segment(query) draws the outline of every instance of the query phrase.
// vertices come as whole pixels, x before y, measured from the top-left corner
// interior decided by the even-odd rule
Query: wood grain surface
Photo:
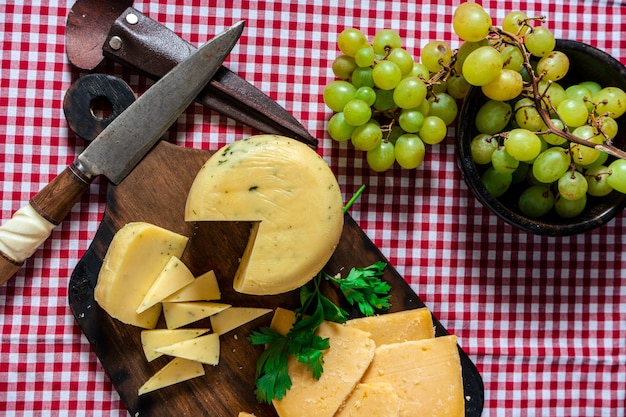
[[[126,406],[131,416],[236,416],[241,410],[253,413],[258,417],[275,417],[276,413],[271,405],[257,403],[253,393],[256,361],[263,348],[249,344],[245,337],[259,327],[270,323],[271,313],[221,337],[221,357],[218,366],[205,365],[206,375],[138,397],[137,389],[170,359],[165,356],[147,363],[141,345],[139,328],[121,323],[107,315],[94,301],[93,292],[104,255],[116,231],[131,220],[148,222],[191,237],[183,259],[196,276],[212,268],[217,275],[222,293],[222,301],[236,306],[296,308],[299,304],[298,292],[294,291],[276,296],[248,296],[235,292],[232,287],[232,279],[249,236],[251,224],[244,222],[185,223],[183,214],[187,192],[198,170],[210,155],[208,151],[180,147],[167,142],[160,142],[119,186],[110,185],[104,216],[92,244],[73,272],[69,287],[69,301],[72,312]],[[346,272],[353,267],[365,267],[377,261],[387,261],[381,253],[350,216],[346,214],[343,235],[337,250],[325,268],[328,273]],[[468,356],[460,349],[466,399],[466,416],[478,417],[482,412],[484,396],[482,379]],[[424,303],[390,264],[383,277],[392,285],[392,311],[423,307]],[[333,287],[327,286],[323,291],[331,298],[340,301]],[[435,319],[437,335],[447,334],[446,329]],[[186,327],[211,327],[206,319]],[[358,312],[343,305],[355,318]],[[157,327],[166,327],[162,317]]]

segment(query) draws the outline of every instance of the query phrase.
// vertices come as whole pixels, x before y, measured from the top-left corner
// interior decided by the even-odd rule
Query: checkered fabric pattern
[[[402,35],[406,48],[416,56],[425,42],[440,39],[459,45],[451,30],[452,13],[459,1],[448,0],[419,2],[410,0],[335,2],[323,0],[236,0],[229,2],[190,0],[141,0],[132,6],[198,45],[241,19],[247,20],[245,32],[225,64],[285,107],[321,140],[319,150],[336,173],[344,195],[349,198],[364,183],[367,191],[351,209],[353,217],[458,341],[479,369],[485,381],[485,416],[625,416],[626,408],[626,239],[622,233],[626,219],[623,214],[595,231],[565,238],[541,237],[518,231],[496,218],[471,195],[455,163],[452,127],[445,142],[428,148],[424,164],[416,170],[393,169],[383,175],[369,172],[362,155],[329,139],[324,127],[331,114],[322,102],[322,89],[333,77],[329,66],[338,53],[335,43],[338,33],[354,25],[371,37],[380,28],[394,28]],[[67,304],[69,276],[96,233],[105,205],[106,181],[98,178],[68,217],[11,281],[0,289],[0,414],[7,416],[126,416],[127,412],[74,319]],[[68,130],[62,108],[64,93],[75,79],[87,73],[72,66],[65,55],[65,22],[73,2],[6,0],[0,2],[0,171],[1,219],[6,219],[74,159],[86,145]],[[487,0],[482,3],[498,25],[508,11],[519,9],[530,15],[545,15],[555,36],[586,42],[606,51],[626,64],[626,6],[618,0],[570,0],[505,1]],[[195,104],[185,112],[167,134],[181,146],[213,149],[254,131]],[[139,94],[150,84],[143,76],[106,61],[94,70],[121,77]]]

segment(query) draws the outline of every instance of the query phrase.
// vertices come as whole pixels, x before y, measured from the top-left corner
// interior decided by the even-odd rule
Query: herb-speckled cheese
[[[236,141],[218,150],[204,165],[193,182],[187,199],[185,215],[186,221],[257,221],[234,280],[234,289],[242,293],[260,295],[279,294],[298,288],[307,282],[319,272],[329,260],[339,241],[343,228],[343,206],[342,197],[336,178],[324,160],[313,150],[303,143],[285,137],[273,135],[259,135]]]

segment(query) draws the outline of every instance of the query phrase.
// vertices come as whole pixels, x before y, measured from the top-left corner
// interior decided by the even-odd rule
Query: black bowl
[[[487,100],[479,88],[473,87],[465,99],[459,113],[456,140],[457,159],[466,183],[478,200],[504,221],[527,232],[540,235],[559,236],[571,235],[585,232],[605,224],[612,219],[626,207],[626,195],[615,191],[605,197],[597,198],[589,196],[586,208],[580,215],[569,219],[562,218],[553,211],[540,219],[529,218],[521,213],[517,202],[523,188],[514,185],[503,195],[497,198],[490,194],[482,183],[480,177],[484,169],[474,163],[471,156],[470,142],[478,133],[474,124],[475,116],[479,109]],[[556,49],[567,54],[570,60],[570,68],[567,76],[558,82],[564,87],[585,81],[595,81],[604,87],[613,86],[626,90],[626,66],[605,52],[586,44],[569,40],[557,40]],[[619,131],[612,143],[621,149],[626,149],[626,114],[618,119]]]

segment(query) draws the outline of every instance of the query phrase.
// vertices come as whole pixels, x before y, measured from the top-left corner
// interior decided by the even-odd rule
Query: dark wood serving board
[[[251,345],[245,338],[252,331],[271,322],[271,313],[221,337],[221,356],[219,366],[205,366],[206,375],[138,397],[137,389],[170,359],[164,356],[150,363],[145,360],[140,340],[140,328],[124,324],[108,316],[94,300],[93,292],[104,255],[116,231],[131,220],[148,222],[191,237],[183,260],[197,276],[212,268],[219,279],[223,302],[238,306],[296,308],[299,302],[298,291],[275,296],[246,296],[232,290],[232,278],[248,238],[251,225],[244,222],[186,223],[183,217],[187,192],[199,169],[212,153],[205,151],[180,147],[167,142],[160,142],[121,184],[109,188],[104,216],[92,244],[74,270],[69,285],[69,301],[72,312],[128,410],[131,416],[159,416],[168,417],[180,415],[226,417],[237,416],[240,411],[252,412],[258,417],[277,417],[272,405],[258,404],[253,393],[256,361],[263,348]],[[365,267],[377,261],[387,261],[377,248],[350,216],[346,215],[343,233],[339,246],[325,269],[328,273],[346,272],[353,267]],[[466,417],[478,417],[483,409],[484,391],[481,376],[467,355],[460,349],[466,399]],[[392,311],[422,307],[424,303],[390,264],[383,277],[392,285]],[[437,336],[447,334],[446,329],[435,319]],[[324,289],[329,297],[340,300],[330,285]],[[207,319],[187,327],[210,327]],[[157,327],[166,327],[162,318]],[[356,315],[355,311],[345,306],[347,310]]]

